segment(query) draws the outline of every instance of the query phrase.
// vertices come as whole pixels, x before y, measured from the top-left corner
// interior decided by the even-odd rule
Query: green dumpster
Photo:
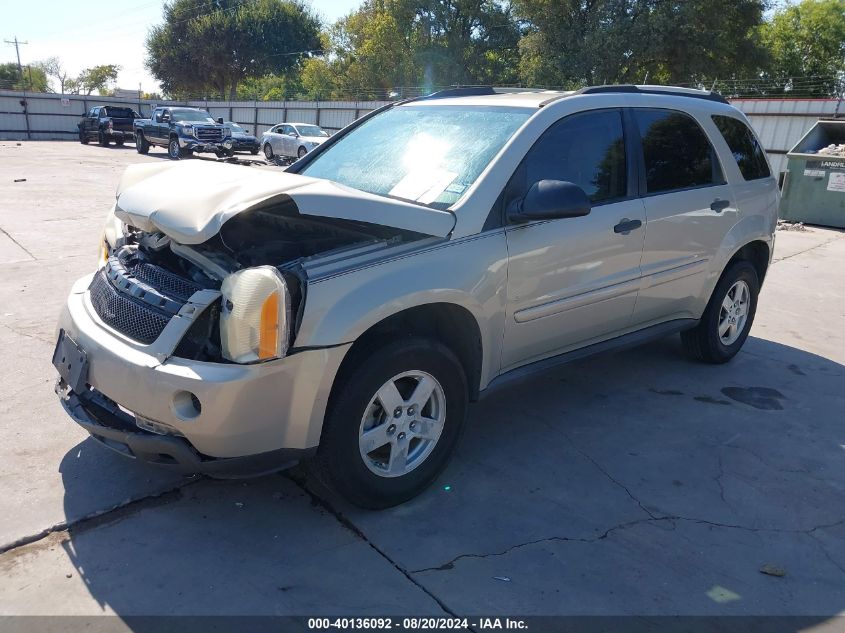
[[[788,164],[783,186],[782,197],[779,214],[781,219],[834,227],[845,228],[845,121],[821,120],[787,153]]]

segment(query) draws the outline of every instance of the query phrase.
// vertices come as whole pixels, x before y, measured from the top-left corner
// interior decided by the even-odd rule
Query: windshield
[[[107,107],[105,116],[116,118],[133,118],[134,113],[130,108],[116,107]]]
[[[294,127],[300,135],[308,137],[328,136],[328,133],[323,130],[319,127],[314,125],[298,125]]]
[[[428,106],[400,106],[376,116],[360,125],[319,155],[300,172],[304,175],[331,180],[366,192],[413,201],[444,209],[459,200],[500,149],[534,111],[525,109],[494,107]]]
[[[176,122],[181,121],[191,121],[215,123],[215,121],[208,112],[202,110],[186,109],[175,108],[170,110],[171,116],[171,120]]]

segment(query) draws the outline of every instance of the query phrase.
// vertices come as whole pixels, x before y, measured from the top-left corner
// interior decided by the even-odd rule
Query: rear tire
[[[681,333],[682,341],[687,355],[692,359],[714,364],[721,364],[729,361],[737,354],[748,337],[756,312],[759,289],[759,282],[756,270],[751,263],[741,260],[730,265],[725,271],[716,286],[699,323],[695,328]]]
[[[150,145],[143,134],[139,133],[136,137],[136,151],[140,154],[147,154],[149,151]]]
[[[431,484],[447,464],[458,442],[465,422],[468,398],[467,380],[460,362],[450,349],[438,342],[420,338],[404,338],[358,356],[336,385],[325,420],[320,446],[315,462],[317,477],[353,503],[364,508],[379,509],[396,505],[415,497]]]

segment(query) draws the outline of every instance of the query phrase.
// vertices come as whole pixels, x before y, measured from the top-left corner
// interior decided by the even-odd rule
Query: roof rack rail
[[[497,94],[492,86],[469,86],[467,87],[456,87],[444,89],[427,95],[415,98],[414,101],[423,100],[430,100],[457,97],[476,96],[487,96]]]
[[[564,96],[572,96],[595,94],[612,94],[617,93],[679,96],[700,99],[727,104],[730,103],[721,95],[711,91],[707,92],[698,90],[681,88],[669,86],[641,86],[626,84],[620,85],[606,85],[586,87]],[[558,100],[563,96],[552,98],[541,103],[541,107]]]

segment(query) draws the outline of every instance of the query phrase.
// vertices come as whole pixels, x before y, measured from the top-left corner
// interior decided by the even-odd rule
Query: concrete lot
[[[456,457],[437,485],[409,504],[377,514],[351,508],[295,471],[246,482],[187,480],[135,465],[99,447],[66,417],[52,392],[54,321],[71,283],[94,267],[98,237],[119,176],[126,164],[164,159],[162,150],[143,158],[133,150],[43,142],[0,145],[0,343],[5,353],[0,372],[0,614],[443,614],[781,614],[827,617],[845,611],[845,238],[844,233],[816,228],[803,232],[781,232],[750,339],[736,359],[726,366],[697,365],[684,359],[677,336],[632,351],[586,360],[498,392],[471,408],[467,431]],[[760,573],[765,564],[783,570],[783,576]]]

